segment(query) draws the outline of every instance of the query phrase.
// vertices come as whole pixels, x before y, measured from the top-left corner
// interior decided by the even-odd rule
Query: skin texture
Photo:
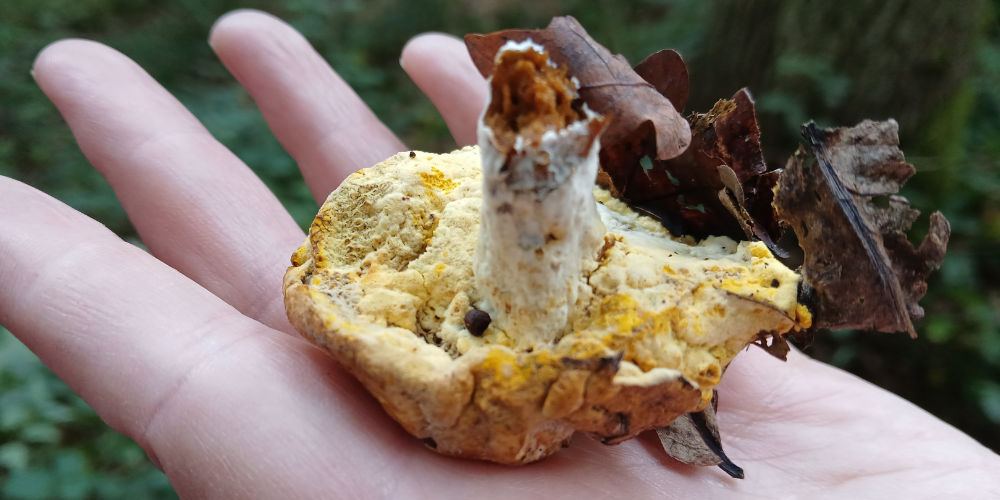
[[[35,63],[35,79],[64,115],[88,159],[110,181],[153,255],[127,244],[99,224],[29,186],[0,176],[0,320],[116,429],[135,439],[167,474],[182,498],[799,498],[984,498],[1000,496],[1000,458],[968,437],[916,407],[853,376],[793,352],[785,364],[754,348],[735,359],[720,386],[719,423],[728,454],[747,471],[745,481],[732,480],[718,469],[685,466],[665,457],[653,433],[611,448],[578,436],[570,448],[531,467],[507,467],[439,456],[427,450],[390,419],[360,385],[320,351],[294,335],[281,309],[281,275],[303,235],[258,179],[204,130],[191,114],[134,63],[108,47],[85,41],[61,41],[46,48]],[[225,64],[254,97],[277,137],[299,163],[314,194],[321,198],[349,173],[382,160],[404,147],[291,27],[263,13],[241,12],[223,18],[213,29],[210,42]],[[486,91],[456,39],[434,34],[412,40],[403,51],[403,66],[440,108],[453,130],[473,131]],[[456,140],[467,145],[473,134],[464,131]]]

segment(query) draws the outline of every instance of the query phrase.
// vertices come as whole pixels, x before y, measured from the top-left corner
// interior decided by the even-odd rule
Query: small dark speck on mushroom
[[[481,337],[491,322],[491,318],[486,312],[473,308],[465,315],[464,320],[465,325],[470,334],[476,337]]]
[[[416,153],[414,151],[410,151],[409,153],[409,157],[412,158],[416,158]]]
[[[780,284],[778,280],[777,279],[773,279],[771,283],[771,287],[776,288],[778,288]]]

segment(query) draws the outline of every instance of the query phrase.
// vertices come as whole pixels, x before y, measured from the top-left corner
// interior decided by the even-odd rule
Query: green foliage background
[[[552,15],[575,15],[597,40],[634,62],[663,47],[677,48],[690,63],[693,88],[690,109],[703,110],[747,84],[757,97],[767,156],[778,167],[796,147],[798,126],[809,117],[824,125],[851,125],[863,118],[899,117],[903,147],[919,170],[903,192],[917,208],[942,210],[952,223],[953,235],[945,264],[932,280],[918,339],[844,331],[823,335],[806,353],[853,372],[924,407],[995,450],[1000,450],[1000,93],[1000,26],[993,15],[1000,1],[962,0],[953,2],[848,0],[818,4],[804,0],[487,0],[246,0],[0,0],[0,174],[30,183],[105,224],[126,240],[141,244],[107,182],[88,165],[63,121],[29,76],[33,58],[48,43],[68,36],[95,39],[126,53],[179,98],[274,190],[299,223],[306,226],[317,209],[294,163],[269,132],[251,98],[224,69],[206,43],[209,28],[220,15],[235,8],[252,7],[275,13],[298,28],[387,124],[413,148],[442,152],[455,146],[441,118],[398,66],[399,51],[410,37],[428,30],[459,35],[511,27],[542,27]],[[135,443],[113,431],[9,333],[0,326],[0,499],[175,498],[172,488]]]

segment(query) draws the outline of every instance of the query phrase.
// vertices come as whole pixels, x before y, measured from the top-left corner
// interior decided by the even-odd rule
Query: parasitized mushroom
[[[506,43],[496,54],[489,101],[478,125],[479,145],[444,155],[407,151],[350,176],[325,202],[284,278],[285,302],[289,317],[300,333],[349,369],[407,431],[441,454],[506,463],[530,463],[564,448],[578,431],[611,445],[672,423],[677,417],[712,407],[714,389],[731,360],[751,343],[811,326],[811,313],[798,302],[799,276],[776,259],[764,244],[713,236],[700,241],[672,236],[658,221],[639,214],[596,184],[601,133],[608,121],[581,102],[577,80],[550,61],[543,47],[529,41]]]

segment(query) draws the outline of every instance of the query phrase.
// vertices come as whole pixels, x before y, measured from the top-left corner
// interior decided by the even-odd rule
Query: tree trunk
[[[719,98],[727,98],[746,85],[757,99],[766,149],[782,148],[783,154],[770,156],[773,162],[787,156],[799,135],[789,118],[815,119],[824,125],[852,126],[864,118],[881,119],[894,118],[899,122],[901,140],[913,144],[924,139],[924,131],[952,103],[974,66],[977,44],[986,22],[989,4],[984,0],[861,0],[849,2],[833,2],[813,0],[717,0],[704,47],[692,63],[692,109],[706,110]]]

